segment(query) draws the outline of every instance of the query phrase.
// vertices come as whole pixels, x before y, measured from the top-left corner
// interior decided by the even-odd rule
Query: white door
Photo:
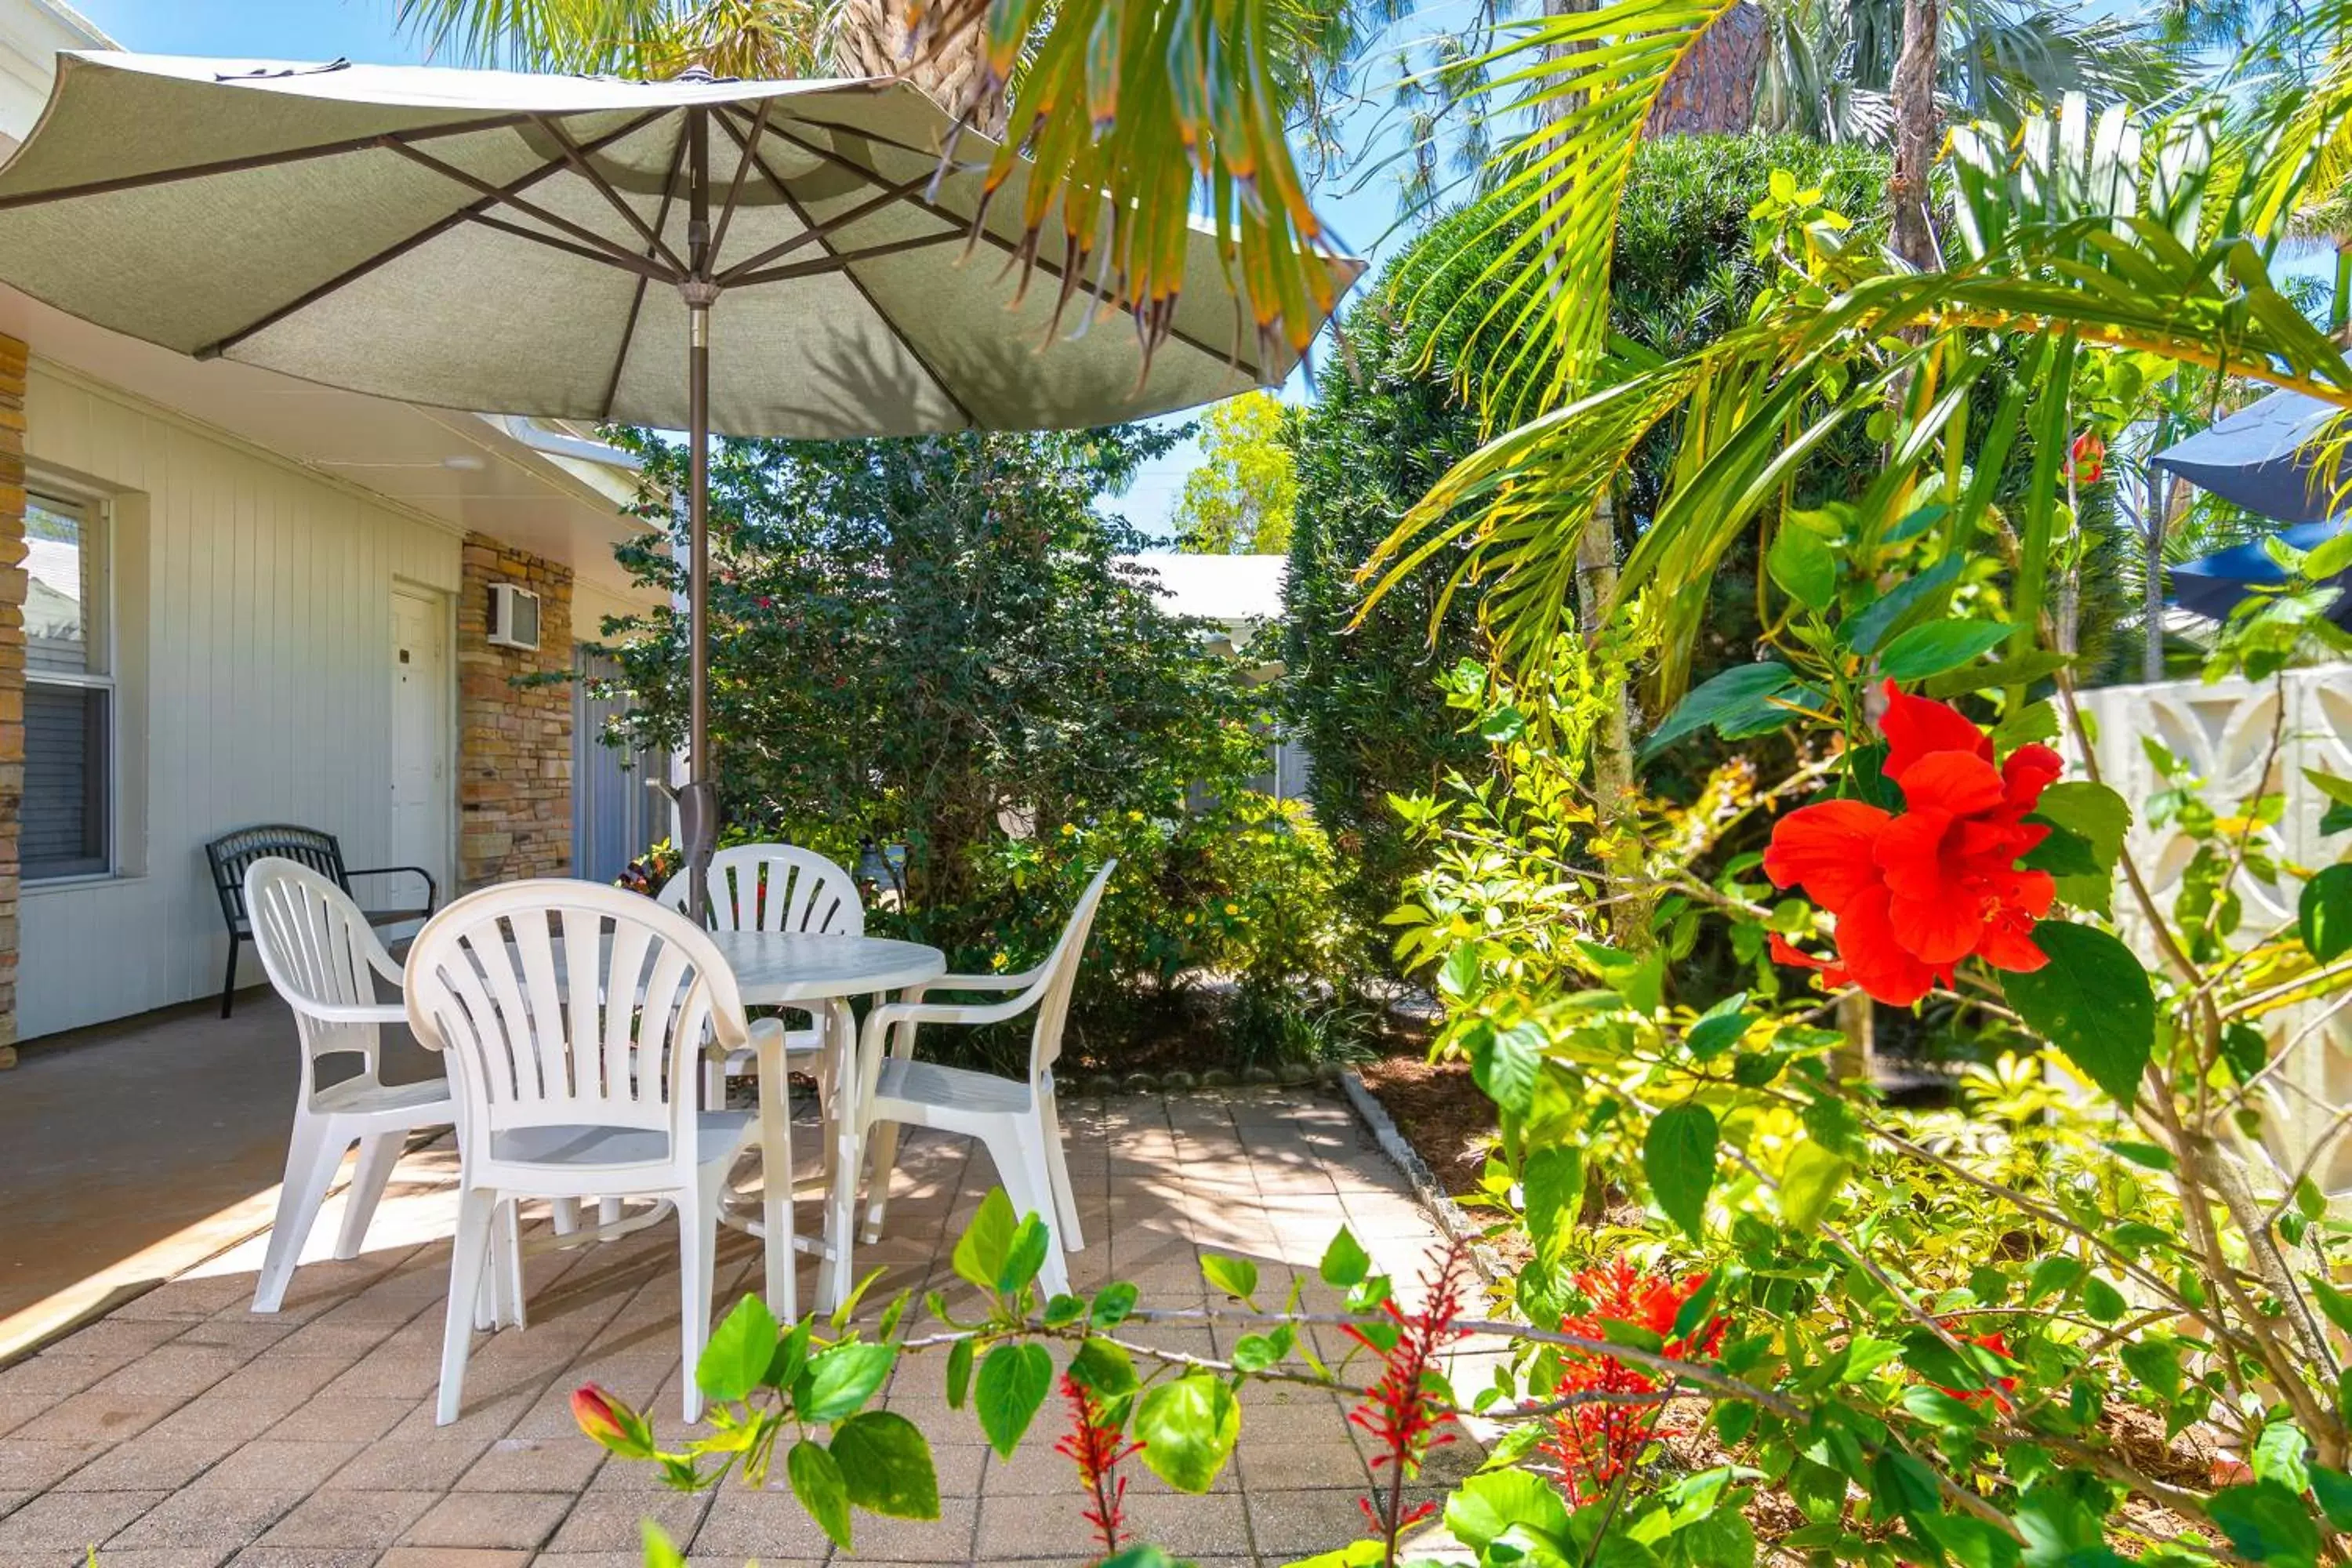
[[[447,892],[446,863],[453,789],[448,763],[448,628],[443,605],[436,598],[396,589],[392,596],[393,655],[390,778],[391,820],[390,863],[425,867]]]

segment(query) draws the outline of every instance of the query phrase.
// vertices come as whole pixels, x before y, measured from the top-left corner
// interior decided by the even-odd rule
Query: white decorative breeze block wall
[[[2143,820],[2147,798],[2166,784],[2141,742],[2152,736],[2187,763],[2216,812],[2227,816],[2262,793],[2284,793],[2288,807],[2275,831],[2285,860],[2315,870],[2352,850],[2352,834],[2323,838],[2317,826],[2328,802],[2303,775],[2307,768],[2352,778],[2352,665],[2287,671],[2282,680],[2261,683],[2234,680],[2210,686],[2193,681],[2102,689],[2081,694],[2080,702],[2095,732],[2095,753],[2103,779],[2132,805],[2136,820],[2127,845],[2159,907],[2169,911],[2195,845],[2175,828],[2153,828]],[[2352,1104],[2352,1008],[2318,1026],[2280,1072],[2290,1110],[2270,1132],[2273,1149],[2293,1165],[2338,1107]],[[2301,883],[2291,877],[2275,885],[2242,872],[2235,886],[2245,910],[2238,936],[2243,941],[2294,921]],[[2305,1005],[2269,1015],[2263,1022],[2274,1052],[2287,1045],[2325,1009]],[[2154,949],[2119,876],[2115,905],[2123,934],[2153,963]],[[2352,1139],[2347,1139],[2315,1173],[2326,1186],[2352,1186]],[[2263,770],[2276,729],[2279,745],[2266,777]]]

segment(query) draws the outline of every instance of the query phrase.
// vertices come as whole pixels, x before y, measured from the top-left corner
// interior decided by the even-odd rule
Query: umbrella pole
[[[709,279],[708,163],[708,112],[689,110],[689,279],[679,287],[688,309],[689,575],[689,745],[691,775],[681,816],[688,862],[691,918],[706,923],[709,913],[708,871],[719,827],[715,783],[710,776],[709,722],[709,550],[708,520],[709,463],[709,315],[718,289]]]

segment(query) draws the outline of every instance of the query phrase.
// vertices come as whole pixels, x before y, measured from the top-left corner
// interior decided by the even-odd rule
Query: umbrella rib
[[[880,194],[854,207],[740,262],[719,274],[716,280],[723,286],[751,280],[746,275],[877,211],[928,184],[934,175],[928,172],[910,180],[884,189]],[[963,230],[956,226],[950,232],[960,237]]]
[[[839,274],[856,291],[887,333],[898,343],[932,382],[940,393],[971,428],[982,428],[982,424],[951,388],[946,378],[898,328],[862,280],[844,266]],[[805,208],[734,122],[733,117],[723,110],[715,117],[752,159],[765,181],[803,224],[815,236],[815,242],[828,256],[839,259],[837,253]],[[866,179],[879,182],[869,173]]]
[[[845,270],[849,265],[947,243],[955,243],[964,238],[961,232],[951,230],[939,234],[909,237],[855,250],[828,253],[824,258],[772,268],[735,279],[732,287],[743,288]]]
[[[0,211],[36,205],[141,188],[377,149],[386,145],[510,128],[530,121],[530,115],[520,113],[394,133],[380,133],[268,153],[258,153],[140,174],[121,176],[0,197]]]
[[[593,247],[617,267],[671,280],[676,273],[657,268],[604,235],[510,194],[467,171],[387,137],[385,143],[421,165],[454,180]]]
[[[614,257],[609,250],[580,244],[483,212],[469,213],[469,222],[602,265],[635,273],[641,279],[673,282],[673,277],[656,263],[634,256]]]
[[[707,264],[715,266],[740,201],[740,195],[752,161],[751,149],[756,146],[764,130],[774,99],[762,98],[748,140],[741,142],[742,151],[707,251]]]
[[[609,420],[634,339],[649,280],[642,276],[636,279],[621,338],[599,411],[600,420]],[[666,228],[667,217],[675,200],[677,174],[683,160],[688,137],[681,116],[678,132],[664,177],[663,196],[654,222],[656,233]]]
[[[657,256],[677,272],[685,271],[684,265],[661,238],[657,230],[650,226],[623,198],[579,146],[572,142],[551,116],[541,115],[535,121],[560,146],[566,162],[589,183],[604,200],[630,224],[651,248],[647,258]]]
[[[486,211],[495,201],[486,196],[447,216],[386,249],[380,251],[278,307],[238,330],[194,351],[194,358],[215,359],[243,342]],[[595,150],[632,134],[659,117],[661,110],[641,116],[589,144]],[[564,166],[560,160],[551,160],[504,187],[513,192],[526,189]]]
[[[1024,258],[1024,247],[924,197],[911,194],[902,198],[909,205],[958,225],[959,228],[1009,256]],[[1254,381],[1264,382],[1263,367],[1244,362],[1237,352],[1217,349],[1170,322],[1166,335],[1192,349],[1248,374]],[[773,133],[808,153],[845,168],[877,183],[877,176],[846,157],[778,129]],[[1124,309],[1117,300],[1081,274],[1070,280],[1074,288],[1115,309]],[[1063,268],[1041,256],[1027,254],[1025,262],[1059,281],[1066,277]],[[721,120],[732,121],[722,110]]]

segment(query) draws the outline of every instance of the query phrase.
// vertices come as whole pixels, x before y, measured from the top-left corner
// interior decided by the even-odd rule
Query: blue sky
[[[293,59],[348,58],[373,63],[417,63],[423,51],[395,28],[396,0],[68,0],[125,48],[152,52]],[[1184,477],[1201,458],[1197,444],[1188,440],[1147,468],[1118,506],[1131,521],[1156,535],[1166,536]],[[1376,176],[1363,192],[1328,192],[1326,212],[1345,241],[1365,249],[1393,222],[1395,205],[1386,178]],[[1296,376],[1284,395],[1294,399],[1306,395]]]

